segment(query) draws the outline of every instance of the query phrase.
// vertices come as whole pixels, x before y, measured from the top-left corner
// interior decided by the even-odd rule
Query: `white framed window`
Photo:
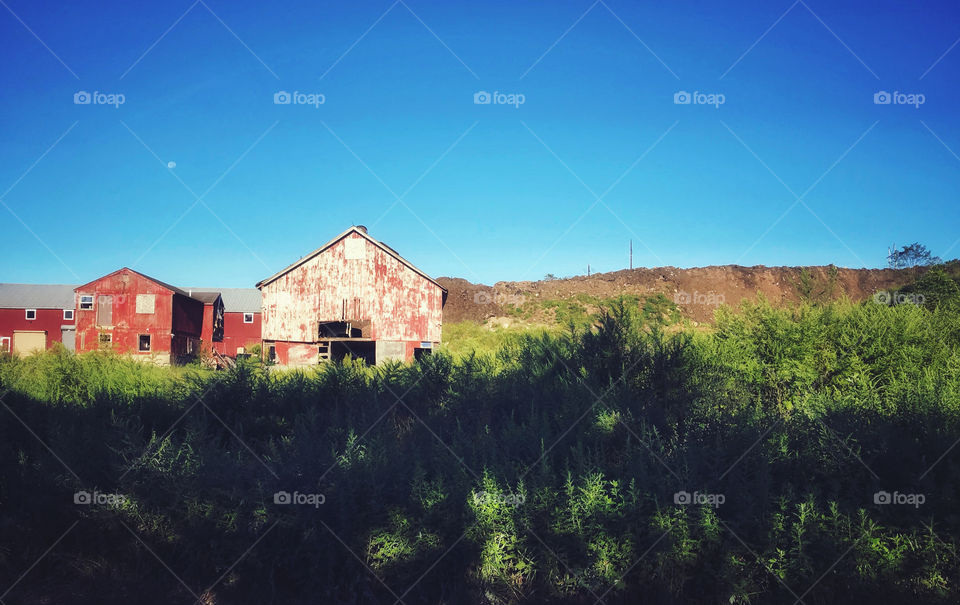
[[[11,338],[9,337],[0,337],[0,352],[10,352],[11,350],[10,344]]]
[[[154,314],[155,310],[155,294],[136,294],[136,314]]]
[[[94,306],[94,295],[80,295],[79,310],[93,310]]]
[[[253,323],[254,321],[254,314],[252,313],[244,313],[243,316],[243,323],[248,324]]]
[[[69,321],[74,320],[74,310],[72,309],[64,309],[63,312],[63,319]]]
[[[35,320],[37,316],[37,312],[36,309],[26,309],[25,312],[25,316],[26,320]]]
[[[238,347],[236,351],[237,356],[238,355],[241,355],[245,353],[245,348],[243,347]]]
[[[138,350],[141,352],[151,352],[151,335],[147,334],[140,334],[138,337]]]

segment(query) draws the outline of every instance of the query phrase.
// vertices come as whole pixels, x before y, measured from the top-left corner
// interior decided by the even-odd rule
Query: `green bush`
[[[0,584],[4,602],[293,602],[519,603],[672,602],[955,602],[959,599],[960,473],[960,315],[949,305],[816,304],[780,310],[762,301],[719,311],[712,331],[661,330],[670,309],[665,301],[622,301],[564,329],[512,335],[481,352],[439,353],[415,363],[371,367],[352,361],[278,373],[251,361],[228,371],[151,367],[109,354],[74,355],[63,350],[0,361]],[[80,490],[124,497],[108,503],[74,504]]]

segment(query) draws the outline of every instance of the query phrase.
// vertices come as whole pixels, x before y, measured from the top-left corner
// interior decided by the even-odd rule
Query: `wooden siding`
[[[369,320],[370,328],[362,334],[364,338],[412,342],[441,340],[443,290],[358,233],[350,231],[340,240],[316,256],[263,286],[262,329],[263,340],[314,343],[319,340],[319,321]],[[347,240],[353,240],[348,251]]]

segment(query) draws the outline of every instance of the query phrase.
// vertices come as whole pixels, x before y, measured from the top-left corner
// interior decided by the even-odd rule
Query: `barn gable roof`
[[[312,259],[332,246],[351,233],[356,233],[363,237],[409,268],[416,273],[441,289],[445,298],[447,290],[432,278],[405,259],[389,246],[373,238],[363,230],[356,226],[352,226],[322,246],[270,277],[257,283],[255,287],[259,289]]]
[[[0,308],[13,309],[73,309],[75,306],[74,285],[22,284],[0,284]]]
[[[77,287],[73,290],[79,291],[94,283],[122,272],[127,272],[137,275],[173,292],[174,293],[190,298],[194,298],[187,291],[164,282],[126,267],[122,268]]]

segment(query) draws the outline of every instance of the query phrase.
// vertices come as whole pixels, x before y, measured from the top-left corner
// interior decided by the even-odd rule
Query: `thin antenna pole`
[[[633,268],[632,253],[632,238],[629,243],[629,267],[632,271]]]

